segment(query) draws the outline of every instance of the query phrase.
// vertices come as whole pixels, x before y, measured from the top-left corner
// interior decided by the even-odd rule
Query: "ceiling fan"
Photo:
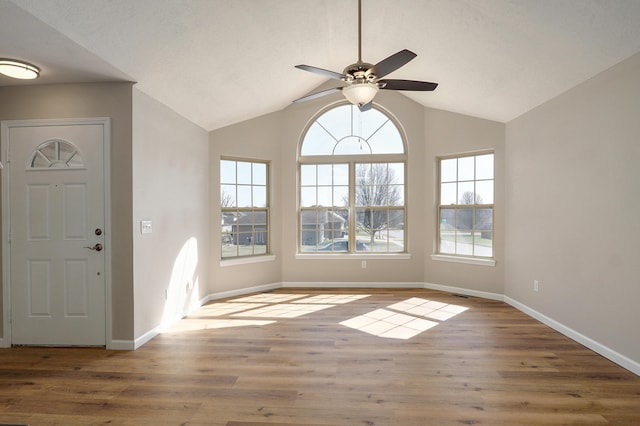
[[[350,103],[358,106],[362,112],[371,109],[373,99],[380,89],[391,90],[420,91],[432,91],[436,89],[438,83],[410,80],[386,79],[382,78],[403,66],[416,57],[416,54],[406,49],[400,51],[386,58],[374,65],[362,61],[361,0],[358,0],[358,61],[354,64],[348,65],[341,73],[306,65],[295,65],[296,68],[331,78],[343,81],[347,86],[337,87],[310,94],[293,101],[297,103],[314,99],[340,91]]]

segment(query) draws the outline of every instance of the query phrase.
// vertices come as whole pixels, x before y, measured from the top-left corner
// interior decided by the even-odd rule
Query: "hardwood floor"
[[[462,424],[507,425],[587,424],[640,425],[640,378],[504,303],[476,298],[465,298],[430,290],[335,290],[283,289],[247,299],[242,297],[213,302],[136,351],[109,351],[93,348],[0,348],[0,424],[61,425],[109,424],[114,425],[430,425]],[[343,296],[332,300],[304,297],[328,294]],[[368,297],[347,299],[348,294]],[[282,301],[263,298],[278,296]]]

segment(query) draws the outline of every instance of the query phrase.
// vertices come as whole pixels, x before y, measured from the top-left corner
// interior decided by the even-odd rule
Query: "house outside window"
[[[268,162],[262,161],[227,158],[221,158],[220,163],[220,195],[221,217],[221,258],[225,259],[269,254],[269,201],[268,186],[269,166]]]
[[[478,153],[438,158],[438,171],[439,181],[438,198],[437,245],[439,254],[472,257],[491,258],[493,253],[494,169],[494,152],[489,152]]]
[[[405,204],[406,184],[406,162],[405,143],[397,126],[389,116],[375,107],[365,112],[360,111],[358,107],[350,104],[342,104],[320,114],[307,130],[301,143],[299,157],[299,252],[323,254],[348,253],[406,253],[406,208]]]

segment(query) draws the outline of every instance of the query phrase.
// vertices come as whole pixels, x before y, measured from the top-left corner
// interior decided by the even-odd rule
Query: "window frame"
[[[220,258],[221,262],[241,262],[250,261],[267,257],[272,257],[270,239],[271,239],[270,202],[271,193],[270,186],[271,161],[267,160],[242,157],[224,156],[220,156],[219,163],[220,167],[219,178],[219,185],[220,195],[219,199],[221,235],[220,242]],[[223,226],[241,226],[235,225],[225,224],[225,217],[241,217],[250,215],[253,216],[257,213],[264,213],[265,218],[264,229],[255,230],[255,222],[251,222],[251,231],[245,231],[225,232]],[[265,207],[252,206],[248,207],[238,207],[237,191],[237,186],[246,186],[250,187],[253,201],[253,189],[257,186],[264,186],[265,190]],[[236,163],[236,178],[234,183],[222,181],[222,161],[230,161]],[[222,206],[223,186],[228,186],[232,185],[236,187],[236,197],[234,206],[226,207]],[[250,183],[238,183],[238,171],[237,167],[238,163],[249,163],[251,166],[251,172]],[[253,174],[254,164],[264,165],[265,169],[264,181],[264,185],[258,185],[253,182]],[[241,244],[239,239],[241,235],[248,235],[251,234],[250,244],[251,248],[251,253],[247,254],[240,254],[240,248]],[[224,256],[226,236],[231,236],[231,241],[236,248],[236,255]],[[257,232],[264,235],[265,252],[256,253],[255,247],[262,244],[256,244],[254,236]]]
[[[385,257],[399,257],[408,258],[408,206],[407,202],[408,190],[408,160],[406,136],[403,129],[393,115],[376,104],[374,108],[384,115],[398,132],[404,153],[384,153],[317,155],[301,155],[306,135],[313,124],[326,113],[349,103],[339,102],[321,110],[312,118],[302,134],[298,146],[297,177],[297,256],[304,257],[341,257],[356,258],[360,256],[364,258]],[[347,237],[348,245],[348,251],[311,251],[303,250],[303,211],[335,210],[339,209],[348,211],[347,229],[356,229],[356,212],[366,207],[371,207],[375,210],[403,210],[402,235],[403,246],[401,251],[374,251],[370,247],[369,251],[360,251],[358,242],[365,242],[368,246],[369,242],[359,238],[353,233],[349,232]],[[402,186],[402,204],[397,206],[367,206],[356,205],[356,188],[357,184],[356,169],[357,164],[379,164],[402,163],[403,167]],[[302,168],[307,165],[347,165],[348,171],[348,204],[341,206],[303,206],[302,193]],[[331,242],[341,241],[332,237]]]
[[[469,152],[440,156],[436,157],[436,198],[435,215],[436,219],[435,240],[435,252],[432,256],[432,260],[439,260],[482,265],[495,266],[495,204],[496,178],[495,173],[496,155],[495,150],[482,150],[480,151]],[[487,256],[475,254],[475,244],[471,244],[472,249],[472,253],[442,252],[441,228],[442,224],[442,209],[452,209],[456,211],[469,210],[473,225],[469,230],[473,236],[478,232],[487,231],[487,229],[481,229],[476,227],[476,211],[482,209],[491,209],[491,255]],[[474,158],[474,170],[475,168],[475,158],[483,155],[493,155],[493,171],[491,179],[478,179],[474,172],[473,180],[463,180],[459,179],[459,174],[456,175],[456,180],[443,183],[448,183],[473,182],[474,192],[474,202],[470,204],[464,204],[459,202],[459,195],[456,190],[456,203],[452,204],[442,204],[442,161],[451,159]],[[492,182],[492,190],[493,198],[492,203],[477,203],[477,198],[475,198],[477,183],[479,181],[490,181]],[[454,239],[454,246],[457,252],[457,241]]]

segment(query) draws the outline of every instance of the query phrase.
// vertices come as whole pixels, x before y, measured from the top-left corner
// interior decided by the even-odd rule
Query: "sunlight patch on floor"
[[[340,323],[341,325],[381,337],[399,339],[409,339],[467,310],[466,307],[418,298],[413,298],[394,304],[390,305],[385,309],[378,309],[363,315],[358,316]]]

